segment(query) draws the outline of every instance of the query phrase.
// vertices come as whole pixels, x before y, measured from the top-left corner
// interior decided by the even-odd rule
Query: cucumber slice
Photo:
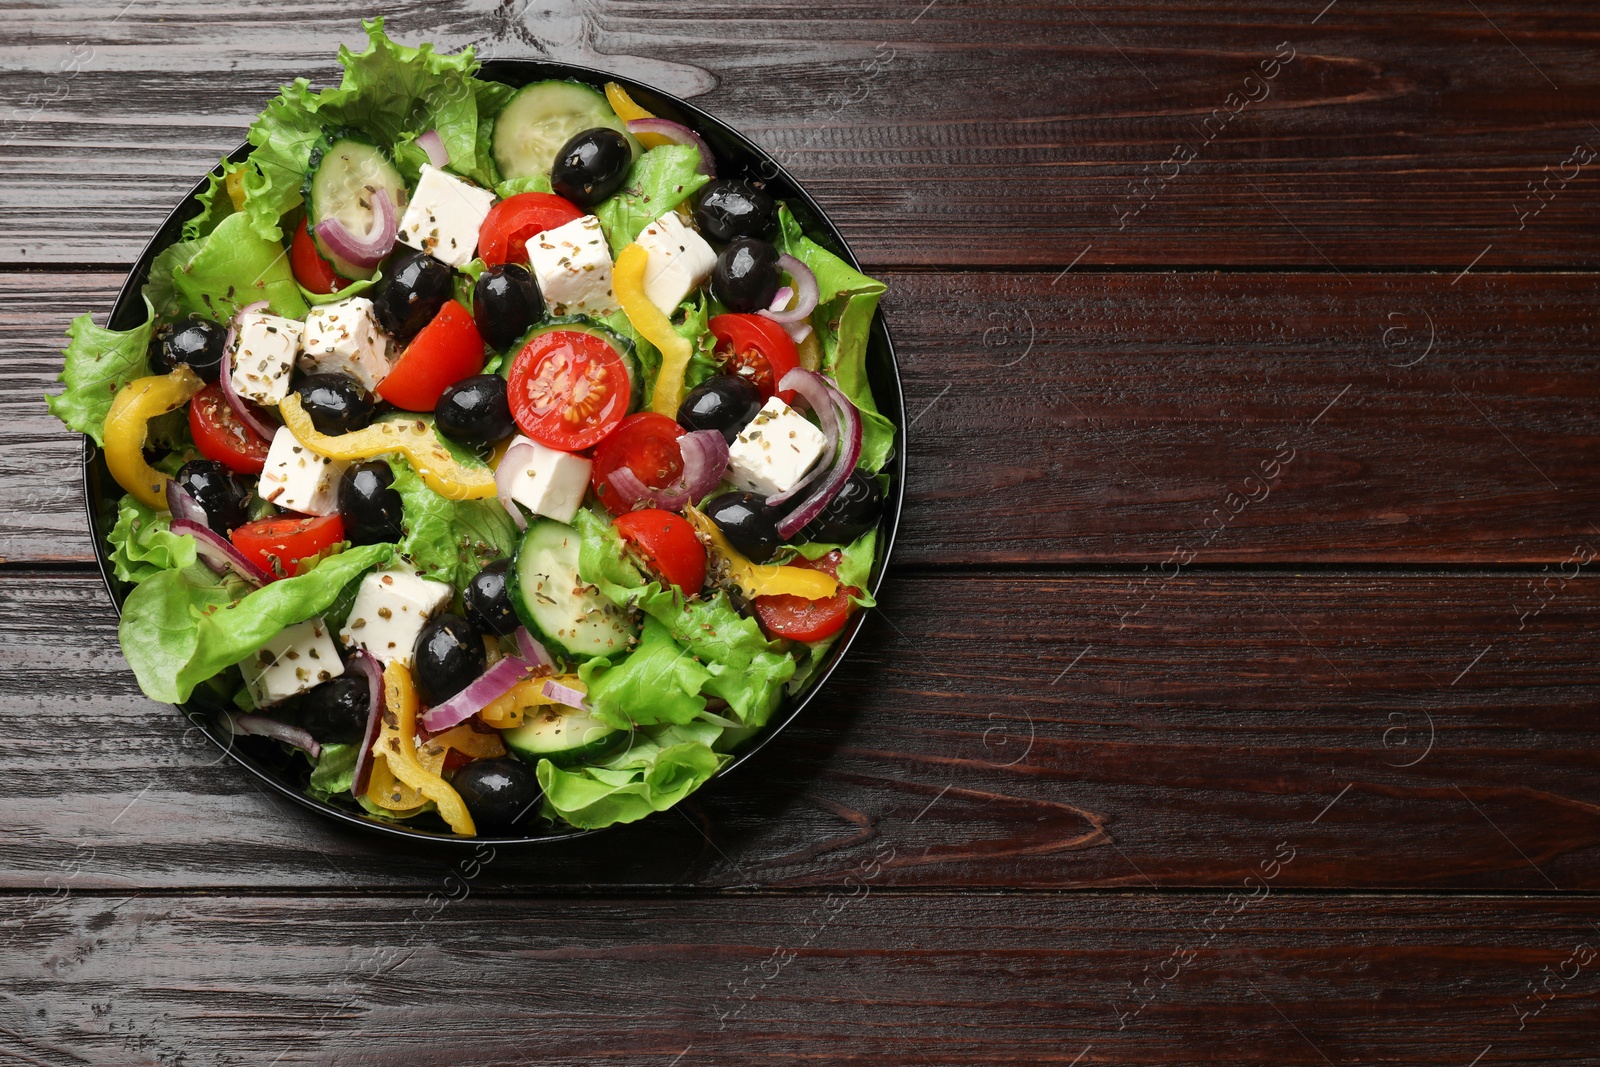
[[[581,537],[573,527],[546,518],[532,521],[515,555],[510,572],[510,597],[519,617],[531,631],[569,657],[582,660],[597,656],[617,656],[628,651],[638,631],[628,612],[618,607],[594,588],[583,583],[578,575]]]
[[[315,227],[325,219],[336,219],[355,235],[371,232],[376,216],[373,198],[379,189],[385,190],[398,215],[404,211],[408,198],[406,185],[401,175],[380,148],[347,131],[339,131],[328,135],[312,153],[309,171],[303,192],[307,207],[308,225],[318,249],[340,275],[354,279],[371,278],[376,268],[361,268],[333,254],[315,232]]]
[[[507,358],[500,367],[500,373],[508,378],[516,356],[537,337],[556,330],[583,332],[600,338],[612,347],[626,368],[630,383],[630,411],[640,410],[645,406],[643,373],[633,341],[600,322],[586,316],[575,315],[545,320],[537,324],[507,350]]]
[[[600,722],[581,710],[560,704],[528,709],[523,725],[501,731],[502,742],[517,755],[534,764],[540,759],[548,759],[557,766],[567,766],[608,752],[625,738],[629,732]]]
[[[640,147],[610,106],[602,93],[587,85],[573,81],[551,80],[531,84],[519,90],[505,106],[494,125],[492,151],[503,178],[549,177],[557,151],[578,132],[597,127],[611,128],[627,136],[635,158],[640,154]]]

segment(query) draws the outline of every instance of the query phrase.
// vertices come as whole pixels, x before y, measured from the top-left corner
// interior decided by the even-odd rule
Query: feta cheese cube
[[[764,496],[787,492],[804,476],[821,455],[827,440],[820,430],[777,397],[772,397],[744,428],[730,447],[730,464],[727,479],[738,488]]]
[[[299,442],[287,427],[280,427],[274,435],[258,486],[258,497],[280,507],[307,515],[326,516],[336,512],[339,481],[349,464],[321,456]]]
[[[570,523],[578,510],[590,481],[592,464],[590,460],[565,452],[551,449],[528,438],[519,436],[510,447],[531,446],[532,455],[520,463],[508,489],[508,496],[535,513],[563,523]]]
[[[362,581],[345,625],[340,632],[340,640],[348,647],[363,649],[384,664],[396,661],[409,668],[418,636],[429,618],[448,607],[455,593],[449,584],[429,580],[405,571],[391,570],[370,573]]]
[[[299,321],[265,313],[251,313],[240,318],[234,350],[231,354],[230,378],[234,388],[241,396],[266,406],[275,406],[288,395],[294,363],[302,341],[303,325]]]
[[[646,227],[636,240],[648,253],[644,279],[645,294],[655,306],[669,316],[689,293],[708,279],[717,259],[716,253],[700,234],[686,224],[681,214],[671,210]]]
[[[538,234],[526,241],[531,268],[551,315],[583,314],[604,318],[618,309],[612,289],[611,279],[613,263],[599,220],[594,215],[589,215]]]
[[[376,321],[372,300],[358,296],[313,308],[305,321],[299,367],[305,373],[332,373],[345,375],[357,381],[368,391],[374,390],[391,369],[390,341]]]
[[[238,664],[252,698],[258,706],[271,705],[303,693],[324,682],[344,674],[345,667],[323,619],[319,617],[287,627],[256,652]]]
[[[425,252],[455,268],[462,268],[474,258],[479,231],[495,199],[493,193],[461,180],[425,163],[417,186],[399,224],[398,241]]]

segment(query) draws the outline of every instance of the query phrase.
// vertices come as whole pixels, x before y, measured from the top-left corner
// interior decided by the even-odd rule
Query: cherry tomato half
[[[384,399],[405,410],[419,412],[431,412],[444,391],[452,385],[479,372],[485,360],[485,346],[471,313],[457,301],[449,300],[403,351],[390,372],[380,383],[376,391]]]
[[[707,556],[692,527],[685,519],[669,511],[651,508],[629,512],[614,519],[614,524],[623,538],[632,544],[650,567],[664,579],[690,595],[698,594],[704,584],[707,570]]]
[[[752,602],[762,627],[772,636],[807,642],[820,641],[835,634],[845,625],[852,608],[850,595],[858,590],[841,588],[832,598],[813,600],[791,595],[772,595],[756,597]],[[813,561],[797,557],[787,565],[808,569],[819,570],[836,577],[842,555],[837,549]]]
[[[528,437],[551,448],[571,452],[588,448],[608,436],[627,413],[631,388],[626,367],[615,349],[602,338],[592,333],[574,330],[553,330],[535,336],[515,358],[509,377],[508,399],[515,422]]]
[[[675,441],[686,432],[676,421],[654,412],[640,412],[624,418],[614,431],[597,446],[594,453],[591,480],[594,491],[604,506],[616,516],[628,511],[628,506],[609,483],[608,476],[626,464],[649,488],[666,487],[681,474],[683,465],[681,452]]]
[[[221,462],[236,472],[261,474],[271,444],[238,418],[230,406],[219,385],[213,382],[192,397],[189,408],[189,425],[198,450],[205,458]]]
[[[529,192],[514,195],[493,205],[481,226],[478,243],[478,255],[490,266],[510,262],[526,264],[530,261],[525,247],[529,239],[535,235],[583,217],[584,212],[568,200],[554,193]]]
[[[761,392],[763,401],[777,395],[786,403],[792,402],[794,390],[778,392],[775,384],[799,364],[797,347],[780,324],[754,314],[728,313],[712,317],[707,325],[716,339],[715,356],[727,372],[750,380]]]
[[[321,255],[308,231],[307,221],[302,219],[294,235],[290,251],[290,263],[292,271],[299,284],[312,293],[324,295],[333,293],[350,284],[349,280],[338,275],[331,264]]]
[[[273,574],[286,577],[295,576],[300,560],[312,556],[345,539],[341,517],[336,513],[325,517],[293,515],[288,514],[257,520],[236,528],[229,536],[235,547]]]

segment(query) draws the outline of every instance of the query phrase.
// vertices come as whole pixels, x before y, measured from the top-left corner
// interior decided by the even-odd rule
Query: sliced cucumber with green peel
[[[537,337],[555,331],[575,331],[589,334],[603,340],[616,352],[627,371],[630,383],[630,412],[645,407],[644,378],[634,342],[602,323],[587,316],[575,315],[546,320],[534,326],[507,351],[507,358],[499,368],[502,375],[508,377],[516,356]]]
[[[312,153],[308,174],[303,191],[307,209],[307,224],[319,251],[341,276],[356,279],[370,278],[376,269],[359,267],[334,254],[316,232],[316,227],[326,219],[338,220],[351,234],[359,236],[372,231],[377,215],[374,198],[380,189],[386,193],[398,218],[407,204],[407,186],[401,175],[381,149],[356,134],[344,130],[328,134]]]
[[[557,766],[568,766],[606,753],[621,743],[630,732],[601,723],[582,710],[561,705],[550,705],[528,709],[522,726],[501,730],[501,738],[506,746],[528,762],[536,764],[539,759],[548,759]]]
[[[616,657],[629,651],[638,633],[630,614],[580,579],[578,572],[581,536],[573,527],[545,518],[531,522],[516,553],[510,572],[510,594],[515,611],[530,631],[571,658],[582,660],[598,656]]]
[[[582,131],[604,126],[622,133],[630,142],[635,158],[640,154],[640,147],[610,106],[603,94],[590,86],[575,81],[551,80],[531,84],[520,89],[505,106],[495,122],[492,148],[495,160],[504,179],[549,176],[557,153],[566,142]]]

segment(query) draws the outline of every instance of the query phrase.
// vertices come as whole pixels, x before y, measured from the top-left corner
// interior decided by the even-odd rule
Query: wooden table
[[[291,75],[328,82],[336,44],[360,41],[357,3],[17,2],[0,11],[0,557],[0,668],[4,737],[0,1061],[22,1064],[952,1064],[1593,1062],[1600,1014],[1600,476],[1600,272],[1600,11],[1591,4],[1366,0],[1244,5],[958,0],[748,4],[401,0],[382,9],[401,40],[587,62],[690,95],[773,151],[817,195],[888,293],[912,417],[906,522],[882,608],[817,706],[751,764],[664,817],[558,848],[423,856],[345,833],[270,796],[133,685],[83,526],[78,443],[42,407],[69,317],[108,308],[128,264],[180,194]]]

